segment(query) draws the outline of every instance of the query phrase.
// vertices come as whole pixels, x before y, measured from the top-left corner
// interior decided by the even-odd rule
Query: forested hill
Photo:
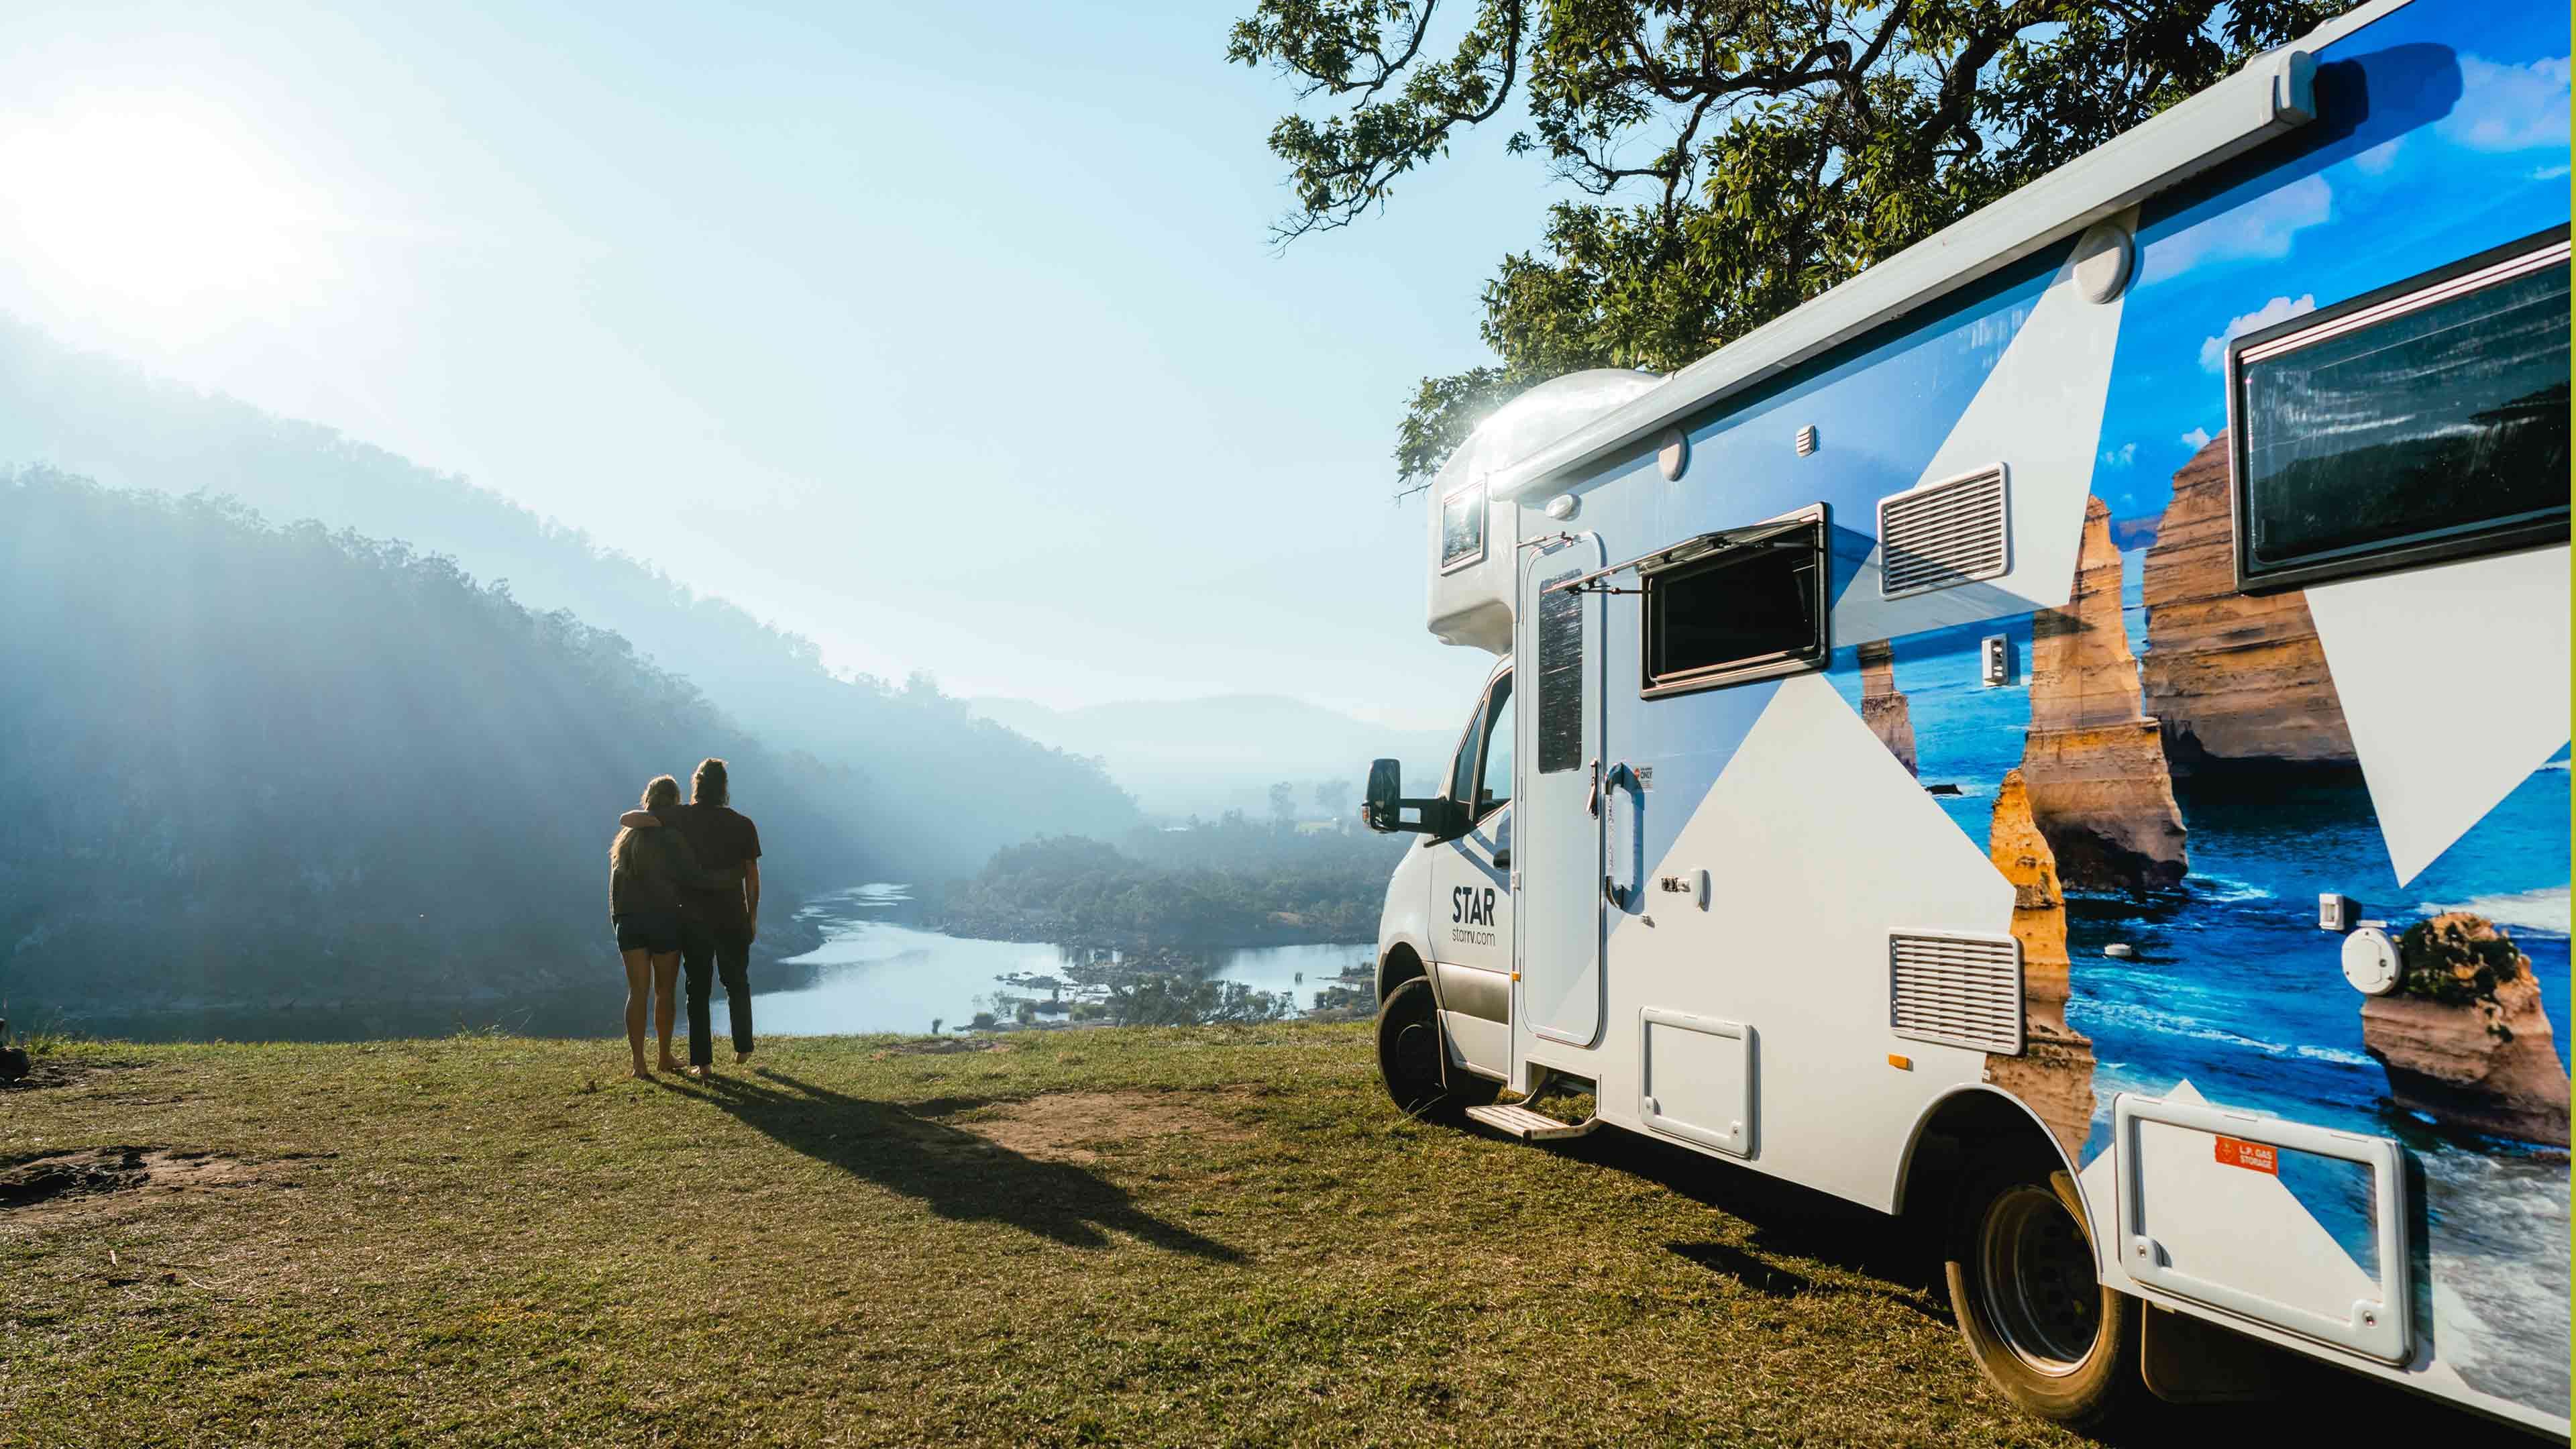
[[[314,525],[270,526],[236,504],[116,490],[33,471],[0,482],[0,800],[0,995],[19,1006],[298,1003],[383,999],[437,1000],[620,980],[608,932],[606,849],[617,813],[656,772],[683,775],[706,753],[729,757],[736,796],[762,826],[771,896],[795,897],[882,873],[882,844],[856,827],[875,818],[873,781],[766,747],[711,709],[689,682],[640,662],[621,638],[560,612],[537,613],[443,559]]]
[[[1119,834],[1137,822],[1136,805],[1095,762],[1040,745],[969,711],[922,680],[898,688],[870,678],[839,679],[824,669],[811,642],[773,630],[724,600],[698,595],[637,560],[598,549],[583,534],[548,522],[492,492],[326,429],[154,379],[124,364],[67,348],[25,323],[0,315],[0,467],[44,465],[117,487],[234,497],[279,524],[304,519],[444,555],[481,580],[506,580],[518,601],[539,610],[567,609],[586,623],[621,634],[642,654],[697,685],[720,710],[761,739],[870,776],[869,827],[900,846],[899,878],[935,878],[972,871],[997,847],[1043,833]]]

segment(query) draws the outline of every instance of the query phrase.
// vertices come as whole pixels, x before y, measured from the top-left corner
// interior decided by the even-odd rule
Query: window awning
[[[1678,566],[1737,552],[1746,558],[1784,549],[1822,550],[1821,515],[1811,511],[1790,518],[1700,534],[1644,555],[1587,574],[1545,585],[1541,593],[1590,590],[1609,577],[1633,570],[1642,578]]]

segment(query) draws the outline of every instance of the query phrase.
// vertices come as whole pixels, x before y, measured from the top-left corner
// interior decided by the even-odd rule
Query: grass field
[[[994,1044],[823,1038],[766,1042],[756,1068],[709,1085],[625,1078],[622,1045],[487,1037],[351,1046],[63,1046],[41,1057],[37,1084],[0,1093],[0,1444],[1649,1443],[2009,1445],[2082,1442],[2010,1412],[1970,1367],[1912,1243],[1890,1220],[1616,1133],[1546,1150],[1399,1118],[1376,1091],[1365,1025],[1019,1033]],[[2473,1443],[2502,1430],[2339,1376],[2293,1408],[2300,1437],[2399,1431]],[[2130,1442],[2235,1441],[2245,1411],[2190,1410],[2139,1423]]]

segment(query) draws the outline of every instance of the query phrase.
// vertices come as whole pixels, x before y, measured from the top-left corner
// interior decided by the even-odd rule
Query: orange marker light
[[[1897,1054],[1888,1054],[1887,1061],[1891,1067],[1901,1070],[1912,1070],[1912,1062],[1910,1057]]]

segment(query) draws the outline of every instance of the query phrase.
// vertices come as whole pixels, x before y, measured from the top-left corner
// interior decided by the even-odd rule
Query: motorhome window
[[[1497,681],[1488,711],[1473,814],[1478,820],[1509,802],[1512,793],[1515,752],[1515,723],[1511,676],[1507,674]]]
[[[1455,752],[1444,792],[1445,798],[1462,803],[1468,801],[1474,778],[1474,770],[1481,742],[1481,729],[1485,708],[1484,700],[1480,699],[1464,730]]]
[[[1704,559],[1644,575],[1644,693],[1650,696],[1687,691],[1818,667],[1826,657],[1826,623],[1824,525],[1821,511],[1803,527],[1744,547],[1723,548]]]
[[[1484,554],[1486,521],[1488,512],[1486,487],[1479,483],[1443,499],[1441,527],[1442,544],[1441,567],[1445,570],[1479,560]]]
[[[1549,591],[1544,587],[1580,576],[1577,569],[1544,581],[1536,609],[1537,752],[1539,773],[1555,773],[1578,768],[1583,762],[1583,596],[1574,590]]]
[[[2563,227],[2548,240],[2494,253],[2378,294],[2248,335],[2233,347],[2239,584],[2276,587],[2569,538],[2569,250]]]

